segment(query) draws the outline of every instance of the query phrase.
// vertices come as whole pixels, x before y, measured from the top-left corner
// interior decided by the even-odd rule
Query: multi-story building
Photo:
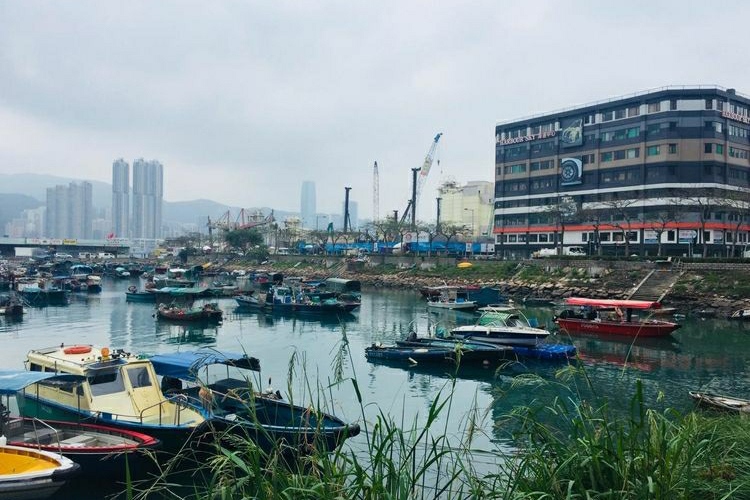
[[[67,238],[90,239],[92,234],[92,216],[93,212],[92,201],[92,184],[88,182],[71,183],[67,186],[61,185],[46,189],[45,236],[53,238]]]
[[[129,237],[130,199],[130,168],[128,163],[121,158],[113,162],[112,171],[112,232],[116,237],[125,238]]]
[[[445,181],[438,189],[440,200],[440,216],[441,224],[446,223],[464,225],[471,230],[472,239],[492,236],[492,225],[494,194],[492,183],[488,181],[471,181],[461,185],[454,181]]]
[[[137,158],[133,163],[133,203],[131,237],[136,238],[142,238],[153,239],[161,237],[162,229],[163,176],[163,167],[161,163],[155,160],[147,161]]]
[[[315,228],[316,224],[316,187],[314,181],[303,181],[301,189],[301,204],[300,213],[303,228],[310,229]]]
[[[750,99],[729,88],[702,87],[667,87],[496,125],[496,152],[494,230],[497,252],[506,258],[526,257],[539,248],[567,245],[583,246],[591,253],[684,255],[688,254],[723,255],[738,252],[748,241],[750,206]]]

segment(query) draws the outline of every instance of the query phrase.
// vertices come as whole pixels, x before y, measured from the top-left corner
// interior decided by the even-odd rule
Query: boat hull
[[[12,446],[0,446],[0,500],[18,500],[50,498],[63,486],[68,479],[78,473],[81,466],[64,457],[53,453]]]
[[[73,422],[109,426],[128,431],[142,433],[157,439],[162,443],[159,451],[176,453],[191,439],[199,439],[207,429],[206,421],[194,426],[187,422],[181,425],[153,424],[142,423],[138,421],[122,419],[104,412],[90,412],[63,405],[51,400],[40,398],[27,391],[22,391],[17,394],[16,398],[21,415],[46,420]]]
[[[472,326],[459,327],[451,331],[451,336],[461,339],[474,340],[499,345],[533,347],[539,345],[551,334],[547,330],[531,331],[515,331],[508,329],[478,326],[480,325]]]
[[[625,336],[630,337],[662,337],[672,335],[670,334],[681,326],[675,323],[663,321],[652,320],[640,322],[614,321],[599,321],[576,318],[564,318],[558,317],[556,321],[561,331],[573,335],[577,334]]]
[[[144,434],[103,426],[61,421],[44,421],[44,423],[28,418],[11,420],[4,426],[9,445],[43,450],[54,453],[59,453],[80,465],[82,472],[109,477],[123,477],[126,469],[126,461],[132,478],[136,477],[153,468],[154,462],[148,454],[150,450],[155,450],[162,444],[156,439]]]

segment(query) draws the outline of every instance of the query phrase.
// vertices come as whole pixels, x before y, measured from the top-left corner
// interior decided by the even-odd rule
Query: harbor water
[[[479,422],[481,432],[473,436],[472,447],[501,455],[514,449],[508,428],[496,424],[516,406],[543,403],[556,396],[579,398],[582,392],[557,381],[554,374],[565,364],[537,361],[515,362],[500,370],[478,367],[462,372],[454,384],[448,370],[415,365],[398,367],[368,363],[364,349],[374,343],[390,344],[407,336],[411,328],[421,335],[476,321],[476,315],[448,311],[438,314],[429,311],[419,293],[411,290],[363,290],[361,308],[346,318],[302,319],[240,310],[231,297],[214,299],[226,315],[219,325],[176,325],[154,318],[154,304],[125,302],[125,292],[136,280],[105,279],[100,294],[73,294],[68,305],[27,309],[23,319],[0,318],[0,366],[4,369],[24,369],[23,360],[30,349],[66,344],[92,344],[142,354],[165,353],[206,347],[235,352],[242,351],[261,360],[260,384],[270,385],[298,404],[320,406],[349,422],[359,422],[364,432],[382,410],[406,429],[423,422],[434,399],[452,392],[451,410],[441,414],[440,428],[456,446],[465,436],[467,421]],[[750,356],[750,328],[722,319],[703,319],[687,317],[672,337],[633,342],[555,335],[549,341],[574,344],[591,383],[585,397],[609,396],[615,408],[627,409],[637,379],[642,380],[647,401],[687,411],[695,407],[687,392],[698,389],[741,397],[750,395],[747,361]],[[555,310],[544,308],[523,309],[541,324],[550,324]],[[364,433],[346,442],[356,451],[364,451]],[[517,383],[530,373],[549,383]],[[352,379],[356,380],[363,401],[359,401]],[[492,468],[492,460],[488,458],[485,467]]]

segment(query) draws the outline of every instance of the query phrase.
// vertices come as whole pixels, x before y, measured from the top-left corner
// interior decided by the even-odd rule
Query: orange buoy
[[[63,349],[65,354],[83,354],[88,353],[92,350],[91,346],[83,345],[73,345],[75,346],[70,346]]]

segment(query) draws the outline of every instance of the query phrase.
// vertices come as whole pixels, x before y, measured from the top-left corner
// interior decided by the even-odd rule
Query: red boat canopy
[[[605,307],[617,307],[631,309],[657,309],[661,308],[661,304],[658,302],[635,300],[602,299],[595,299],[576,297],[570,297],[566,299],[566,304],[580,306]]]

